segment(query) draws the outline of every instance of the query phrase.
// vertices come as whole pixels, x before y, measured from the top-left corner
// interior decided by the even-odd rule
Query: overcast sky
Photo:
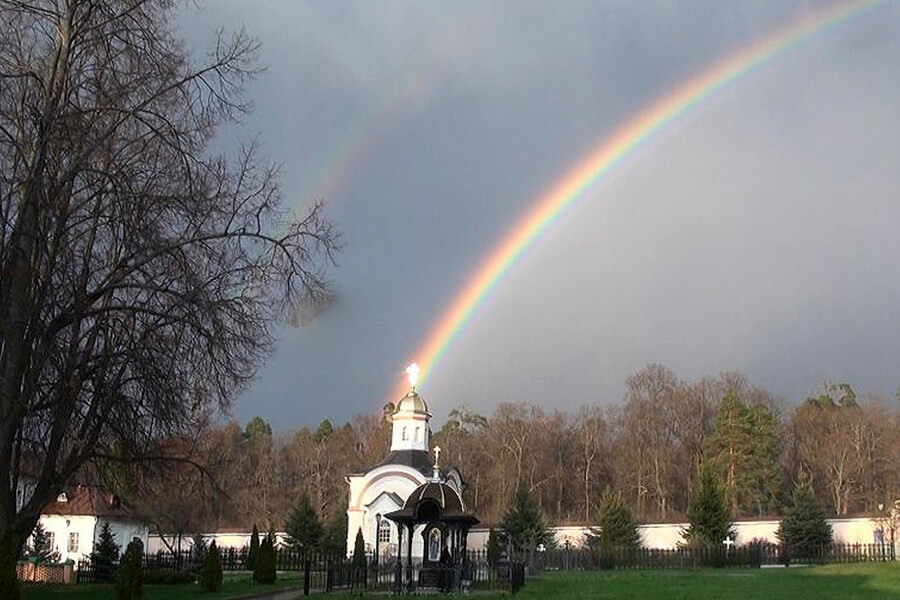
[[[389,2],[205,0],[181,15],[181,32],[193,52],[204,52],[216,27],[245,28],[259,38],[266,72],[247,89],[257,109],[234,134],[260,136],[268,156],[282,163],[286,202],[301,209],[322,196],[346,246],[332,275],[338,298],[334,306],[310,326],[284,329],[277,352],[231,411],[241,422],[258,413],[279,430],[379,411],[432,325],[483,258],[538,197],[614,128],[669,89],[714,61],[829,2],[688,0],[551,2]],[[526,254],[450,348],[422,391],[439,420],[462,402],[487,415],[501,401],[524,401],[566,410],[621,401],[626,377],[649,362],[662,362],[686,380],[734,369],[791,403],[801,400],[825,380],[850,382],[857,390],[892,397],[900,385],[900,24],[900,3],[894,1],[818,36],[729,87],[635,154],[560,219]]]

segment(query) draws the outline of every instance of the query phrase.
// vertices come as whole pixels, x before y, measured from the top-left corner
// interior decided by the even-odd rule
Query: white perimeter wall
[[[871,518],[843,518],[828,520],[833,527],[835,543],[860,544],[870,544],[875,542],[875,530],[879,528],[879,524]],[[687,523],[675,524],[645,524],[638,527],[645,547],[667,549],[675,548],[682,540],[681,531],[686,527]],[[776,532],[780,522],[776,520],[738,521],[733,524],[737,534],[736,542],[740,545],[749,543],[756,538],[777,544]],[[249,545],[250,533],[211,532],[203,534],[208,543],[214,539],[220,548],[241,548]],[[574,526],[553,528],[558,545],[564,545],[567,540],[572,547],[582,546],[589,528]],[[489,530],[484,528],[473,528],[468,535],[467,545],[470,550],[482,550],[486,548]],[[166,551],[159,535],[149,535],[148,552]],[[417,530],[414,548],[414,555],[421,555],[421,533]],[[191,534],[182,537],[182,549],[191,548]],[[286,534],[282,532],[275,534],[281,544],[285,541]],[[172,536],[166,535],[167,539],[171,540]]]
[[[875,532],[880,526],[875,520],[868,518],[842,518],[827,520],[832,525],[835,543],[858,544],[875,544]],[[684,540],[680,532],[688,526],[687,522],[673,524],[645,524],[638,527],[644,546],[648,548],[670,549],[678,546]],[[762,521],[738,521],[733,524],[737,534],[737,545],[746,544],[756,539],[777,543],[776,532],[780,523],[777,519]],[[583,544],[589,529],[584,527],[553,527],[557,543],[563,546],[567,540],[572,547],[578,547]],[[489,529],[476,528],[469,532],[468,543],[469,549],[486,549]]]

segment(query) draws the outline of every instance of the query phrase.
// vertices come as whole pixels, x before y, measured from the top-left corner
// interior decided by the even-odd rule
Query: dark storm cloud
[[[664,362],[686,378],[737,368],[778,394],[795,401],[825,378],[849,380],[861,389],[891,394],[900,383],[894,371],[900,351],[900,272],[894,223],[900,218],[900,152],[898,10],[890,5],[812,41],[731,88],[629,160],[537,243],[458,339],[424,389],[438,416],[464,400],[486,413],[500,400],[525,400],[563,408],[620,400],[626,375],[650,361]],[[334,278],[338,301],[307,328],[285,329],[278,351],[233,410],[238,419],[259,413],[280,428],[378,410],[428,329],[484,255],[546,188],[611,129],[676,83],[729,52],[824,4],[811,2],[517,2],[473,3],[367,2],[248,2],[216,0],[186,11],[180,24],[190,46],[200,53],[216,27],[245,27],[260,38],[266,73],[248,89],[257,109],[239,133],[259,133],[270,156],[283,162],[286,199],[299,208],[313,201],[332,164],[360,139],[371,143],[326,199],[347,244]]]

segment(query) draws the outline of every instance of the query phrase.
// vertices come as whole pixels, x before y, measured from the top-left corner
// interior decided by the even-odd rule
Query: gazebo
[[[397,525],[399,536],[397,569],[395,579],[395,588],[398,592],[405,588],[406,592],[413,592],[417,586],[438,587],[446,590],[461,587],[463,570],[466,560],[466,542],[469,529],[479,521],[467,511],[461,498],[454,488],[440,481],[435,464],[435,477],[415,489],[407,499],[402,509],[383,515]],[[414,569],[412,554],[413,536],[418,525],[423,525],[423,556],[417,582],[413,579]],[[403,555],[404,529],[406,533],[405,586],[403,582]]]

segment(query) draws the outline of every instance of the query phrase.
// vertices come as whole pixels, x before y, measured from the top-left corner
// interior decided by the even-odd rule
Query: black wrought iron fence
[[[755,544],[729,548],[712,546],[668,549],[586,548],[560,548],[517,556],[534,570],[652,569],[670,569],[711,567],[734,568],[756,568],[767,565],[814,564],[875,562],[888,562],[896,560],[893,546],[889,544],[835,544],[787,547],[777,544]]]
[[[276,570],[282,572],[301,572],[300,584],[304,593],[355,590],[406,592],[433,589],[437,590],[506,589],[517,591],[524,583],[524,565],[514,560],[504,559],[491,564],[485,551],[469,551],[458,565],[423,564],[419,558],[408,564],[405,560],[401,564],[396,557],[376,557],[367,555],[364,567],[356,566],[351,557],[339,554],[279,547],[276,551]],[[144,572],[179,574],[198,573],[203,559],[189,550],[181,552],[160,552],[144,555]],[[103,568],[86,559],[78,563],[77,583],[88,583],[115,580],[117,566]],[[223,571],[250,571],[249,558],[246,549],[221,549]]]

